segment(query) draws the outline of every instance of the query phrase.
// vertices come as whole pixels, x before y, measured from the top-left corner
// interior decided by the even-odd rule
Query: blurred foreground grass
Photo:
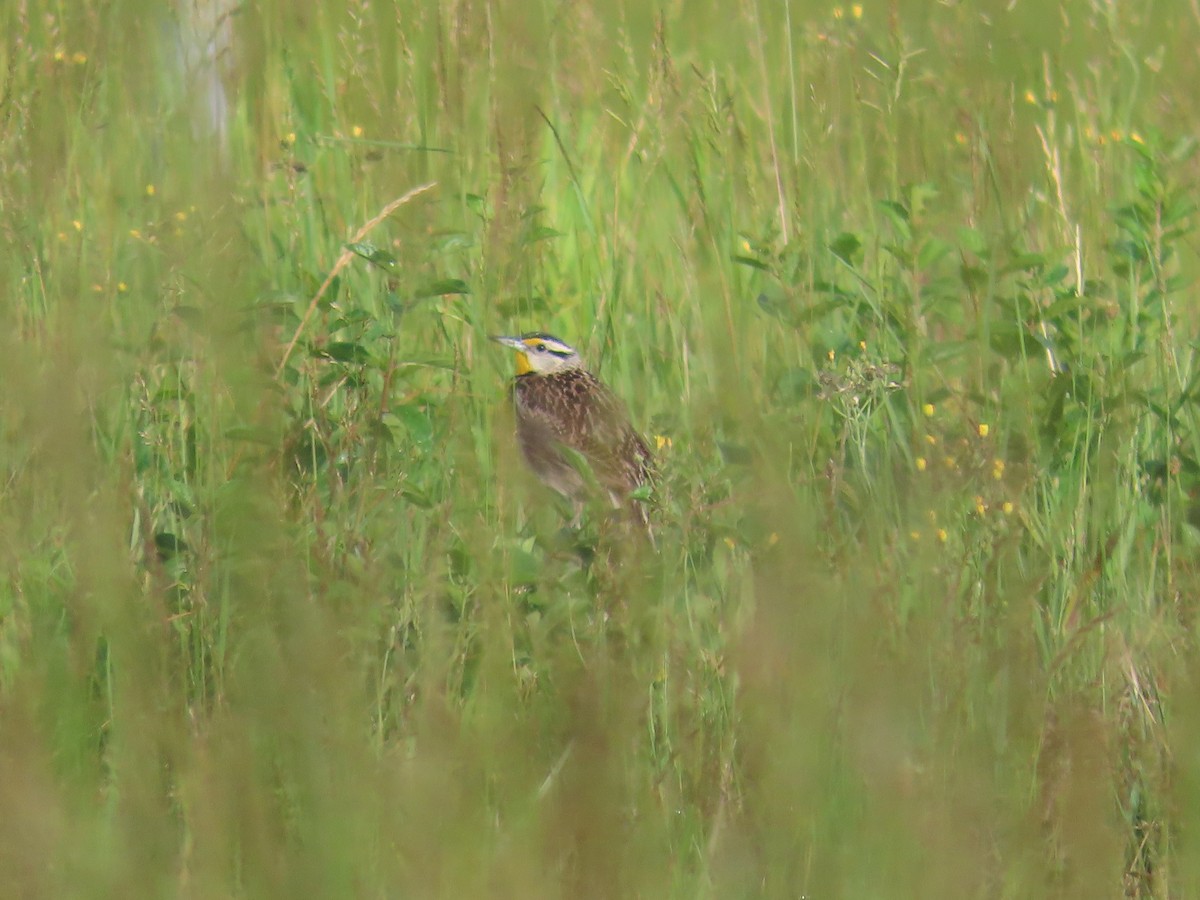
[[[0,84],[1,373],[0,890],[6,896],[930,896],[1191,896],[1200,892],[1197,650],[1196,189],[1200,20],[1194,4],[920,5],[359,3],[81,2],[5,4]],[[515,459],[505,399],[511,361],[483,339],[491,331],[549,329],[581,347],[660,450],[658,554],[612,545],[591,521],[577,534]],[[392,200],[432,183],[360,234]]]

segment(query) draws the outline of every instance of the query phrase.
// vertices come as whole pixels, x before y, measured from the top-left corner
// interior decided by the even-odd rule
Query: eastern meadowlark
[[[631,424],[624,404],[606,385],[585,368],[577,351],[561,340],[543,332],[532,332],[517,336],[492,336],[492,340],[517,351],[517,373],[512,386],[518,444],[528,465],[543,483],[574,502],[578,513],[588,492],[588,482],[563,448],[569,448],[583,457],[615,508],[628,502],[635,518],[643,525],[648,524],[647,512],[640,499],[629,500],[629,494],[652,479],[653,467],[650,449]]]

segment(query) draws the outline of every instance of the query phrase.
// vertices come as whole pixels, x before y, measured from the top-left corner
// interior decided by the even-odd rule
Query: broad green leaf
[[[628,495],[630,499],[642,501],[648,501],[652,499],[653,495],[653,485],[647,483],[638,486],[632,491]]]
[[[469,287],[463,280],[454,278],[437,280],[421,286],[414,293],[414,299],[448,295],[463,295],[472,293]]]
[[[168,557],[188,551],[189,547],[185,540],[172,532],[160,531],[154,534],[154,542],[160,556]]]
[[[386,270],[393,270],[397,268],[398,262],[392,254],[367,242],[346,243],[345,247],[369,262]]]
[[[538,556],[519,547],[515,547],[510,551],[509,566],[509,577],[512,585],[526,585],[535,584],[539,579],[541,571],[541,562]]]
[[[540,225],[535,225],[528,230],[521,240],[521,245],[527,245],[546,240],[562,237],[563,233],[551,227]]]
[[[372,362],[372,356],[368,350],[357,342],[339,341],[329,343],[323,346],[312,348],[315,356],[327,358],[339,362],[358,364],[366,364]]]
[[[928,237],[922,243],[917,253],[916,266],[922,270],[931,268],[947,256],[953,249],[950,244],[935,237]]]
[[[469,210],[481,219],[486,219],[490,218],[491,213],[485,198],[479,194],[469,193],[465,195],[465,202]]]
[[[432,447],[433,428],[432,423],[425,409],[417,404],[410,403],[392,407],[390,414],[399,423],[408,439],[412,443],[423,449],[427,450]]]
[[[862,242],[855,233],[843,232],[836,237],[829,245],[830,251],[849,266],[854,267],[857,263],[861,256]]]

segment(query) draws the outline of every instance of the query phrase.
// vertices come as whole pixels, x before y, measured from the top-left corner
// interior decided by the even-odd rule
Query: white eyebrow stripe
[[[558,341],[546,339],[530,339],[523,341],[529,349],[535,351],[547,351],[561,357],[569,357],[575,351]]]

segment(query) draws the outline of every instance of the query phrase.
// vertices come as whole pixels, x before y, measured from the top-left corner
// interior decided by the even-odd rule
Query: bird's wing
[[[597,382],[587,411],[591,426],[584,431],[588,435],[587,446],[579,448],[591,461],[601,479],[611,486],[620,486],[625,492],[651,479],[653,475],[653,457],[646,443],[632,426],[625,404],[614,393],[601,383]]]

